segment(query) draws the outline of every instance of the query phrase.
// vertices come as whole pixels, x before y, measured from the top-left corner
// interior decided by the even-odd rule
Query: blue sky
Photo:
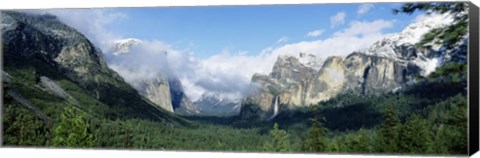
[[[169,44],[176,49],[193,51],[198,58],[204,58],[220,53],[224,50],[232,52],[244,51],[255,54],[268,47],[277,45],[280,38],[285,37],[283,43],[293,43],[303,41],[309,41],[328,38],[334,33],[347,27],[350,21],[371,21],[379,19],[389,20],[396,19],[392,28],[383,29],[383,33],[400,32],[416,15],[392,14],[391,9],[400,6],[394,3],[374,3],[372,7],[363,14],[358,13],[362,4],[333,4],[311,5],[273,5],[251,6],[222,6],[200,7],[170,7],[148,8],[124,8],[113,10],[126,16],[112,25],[108,25],[108,30],[124,37],[130,37],[151,40],[159,40]],[[344,23],[332,27],[330,18],[340,12],[345,13]],[[306,34],[315,30],[324,30],[318,37],[310,37]]]

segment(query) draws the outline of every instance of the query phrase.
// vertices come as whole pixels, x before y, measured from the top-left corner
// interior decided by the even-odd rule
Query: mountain
[[[55,16],[47,14],[43,15],[9,11],[2,11],[2,20],[1,25],[3,56],[4,61],[3,74],[8,74],[8,81],[4,82],[3,90],[13,92],[5,95],[15,96],[12,100],[8,100],[7,104],[19,102],[31,109],[41,109],[35,111],[44,113],[50,117],[57,117],[58,111],[62,110],[65,103],[72,102],[81,109],[88,112],[92,115],[110,119],[131,118],[138,118],[177,123],[186,123],[183,119],[171,114],[155,105],[147,99],[138,94],[136,90],[126,83],[122,77],[108,67],[102,52],[98,49],[83,35],[74,29],[60,22]]]
[[[245,104],[252,105],[257,105],[264,114],[263,120],[275,114],[275,109],[292,109],[318,103],[329,99],[341,93],[352,92],[364,95],[377,95],[398,90],[415,82],[416,78],[425,77],[435,70],[435,68],[451,61],[460,62],[466,62],[468,33],[464,32],[460,35],[454,36],[457,40],[453,42],[447,42],[445,38],[447,33],[453,29],[461,29],[461,25],[456,25],[465,22],[462,18],[467,12],[425,15],[399,33],[388,36],[365,49],[353,52],[346,57],[332,56],[324,60],[314,60],[316,64],[304,64],[303,53],[298,56],[279,56],[270,75],[256,74],[252,77],[251,82],[258,87],[258,92],[250,97],[245,98]]]
[[[112,49],[113,54],[118,55],[130,53],[131,47],[133,47],[142,43],[142,41],[138,39],[134,38],[130,38],[126,39],[118,40],[114,43],[114,45]]]
[[[240,99],[236,101],[225,97],[221,97],[220,95],[206,92],[196,101],[192,104],[197,108],[197,114],[195,115],[210,116],[231,116],[238,115],[240,111],[241,103]]]
[[[142,95],[160,107],[168,111],[186,115],[195,113],[195,109],[192,107],[192,103],[185,94],[181,82],[172,72],[169,67],[167,60],[157,59],[159,60],[154,62],[165,62],[162,64],[158,64],[160,68],[152,68],[152,72],[148,72],[150,77],[129,79],[127,77],[126,81],[131,85]],[[133,38],[126,38],[128,39],[117,40],[112,47],[111,51],[113,55],[108,56],[107,64],[117,66],[116,70],[123,71],[127,69],[131,69],[124,74],[120,73],[120,75],[130,75],[131,73],[135,73],[139,71],[138,65],[132,65],[134,66],[124,64],[126,60],[131,60],[132,55],[136,55],[131,53],[146,53],[137,51],[148,51],[137,48],[143,44],[141,40]],[[165,52],[163,57],[166,58],[167,53]]]

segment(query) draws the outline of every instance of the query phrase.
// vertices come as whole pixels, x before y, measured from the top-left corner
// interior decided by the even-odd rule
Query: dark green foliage
[[[448,62],[450,63],[446,63],[440,67],[437,68],[436,71],[432,72],[428,77],[428,79],[433,80],[438,80],[449,81],[450,83],[457,84],[465,80],[464,78],[466,77],[468,64],[464,64],[452,62]]]
[[[398,151],[398,144],[399,136],[398,138],[399,133],[400,123],[395,112],[393,108],[393,105],[389,102],[386,109],[385,109],[383,122],[379,129],[379,135],[378,135],[376,144],[377,146],[377,151],[387,153],[393,153]]]
[[[11,101],[7,98],[4,98],[6,102],[4,102],[2,113],[3,131],[2,135],[3,139],[3,145],[7,145],[9,146],[13,145],[24,146],[44,146],[49,136],[49,131],[48,127],[44,121],[36,117],[34,113],[23,107],[18,102]]]
[[[126,120],[118,120],[114,121],[106,120],[97,120],[94,125],[95,129],[96,147],[109,148],[123,148],[144,149],[177,150],[193,150],[226,151],[263,151],[264,144],[270,139],[270,135],[265,135],[259,134],[259,128],[235,128],[222,125],[200,124],[190,127],[184,127],[170,124],[137,119],[130,119]]]
[[[467,32],[468,26],[468,16],[467,14],[457,17],[455,23],[446,27],[442,28],[433,29],[422,37],[421,41],[416,44],[417,47],[424,47],[428,43],[433,41],[436,44],[441,44],[448,48],[453,48],[455,43],[459,41]],[[468,10],[468,4],[464,2],[439,2],[437,3],[406,3],[397,9],[393,9],[393,13],[402,13],[411,14],[417,11],[426,11],[427,14],[434,13],[438,13],[443,14],[447,12],[455,13],[459,13]]]
[[[424,35],[423,36],[421,40],[415,45],[418,47],[422,47],[426,44],[433,41],[437,44],[441,44],[445,46],[450,49],[453,48],[455,43],[459,41],[460,41],[461,37],[465,35],[467,33],[468,25],[468,19],[466,15],[465,15],[454,24],[443,28],[432,29],[432,30]]]
[[[376,143],[375,141],[376,135],[375,131],[371,130],[363,129],[363,128],[355,132],[348,132],[343,134],[339,134],[332,138],[330,143],[328,146],[328,151],[330,152],[334,152],[363,153],[371,153],[375,152]]]
[[[464,2],[439,2],[437,3],[406,3],[399,8],[393,10],[393,13],[398,14],[396,13],[401,13],[412,14],[413,12],[421,10],[422,11],[429,11],[441,13],[445,13],[449,11],[454,12],[460,12],[465,10],[466,3]]]
[[[326,136],[328,131],[325,127],[324,127],[322,122],[320,122],[321,119],[318,113],[318,105],[314,105],[312,109],[313,113],[314,113],[314,117],[310,119],[311,124],[312,124],[309,130],[308,131],[306,140],[304,140],[304,145],[302,146],[302,150],[308,152],[319,152],[326,151],[328,140]]]
[[[271,140],[264,145],[264,150],[268,152],[286,152],[291,151],[290,143],[289,141],[289,137],[288,133],[284,130],[279,129],[278,125],[279,124],[275,123],[272,130],[270,131],[271,139]]]
[[[399,136],[399,143],[398,147],[400,152],[404,153],[423,154],[427,153],[428,146],[430,145],[430,136],[431,138],[429,127],[427,121],[416,114],[412,114],[407,120],[403,126],[401,126]]]
[[[442,153],[465,154],[468,150],[467,131],[468,127],[467,123],[468,119],[467,114],[467,100],[466,96],[462,95],[458,95],[441,102],[429,109],[428,121],[435,126],[433,128],[435,132],[434,137],[436,142],[432,145],[431,152]]]
[[[442,33],[443,29],[436,28],[438,29],[433,29],[429,32],[427,32],[427,33],[423,35],[422,39],[415,45],[418,47],[420,47],[432,41],[438,36]]]

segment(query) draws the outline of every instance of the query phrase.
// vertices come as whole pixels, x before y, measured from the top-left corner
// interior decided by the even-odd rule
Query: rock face
[[[185,94],[181,82],[172,74],[167,61],[159,59],[159,62],[165,62],[164,64],[160,64],[162,68],[152,68],[153,77],[142,78],[126,79],[126,81],[136,89],[138,93],[147,98],[158,106],[170,112],[175,112],[179,114],[185,114],[196,113],[192,103]],[[136,71],[140,71],[130,65],[126,66],[122,65],[125,60],[129,60],[130,56],[128,56],[138,52],[131,52],[136,46],[140,46],[144,43],[141,40],[133,38],[124,39],[116,41],[112,47],[113,56],[109,56],[107,64],[117,66],[117,69],[133,69],[132,73]],[[114,63],[118,60],[122,62]],[[126,76],[131,74],[122,74]],[[136,49],[138,50],[142,51],[142,49]]]
[[[40,79],[40,84],[45,88],[47,92],[52,93],[52,94],[65,100],[69,100],[73,102],[76,106],[80,106],[79,102],[73,97],[69,94],[63,89],[54,81],[45,76],[41,76]]]
[[[345,57],[339,57],[335,56],[329,57],[325,60],[308,60],[311,61],[318,61],[309,64],[305,64],[303,57],[314,58],[314,55],[307,55],[300,53],[299,57],[287,56],[279,56],[270,74],[268,75],[256,74],[252,77],[251,82],[257,85],[258,89],[257,93],[245,99],[247,104],[251,104],[258,105],[260,110],[266,113],[272,113],[274,108],[276,97],[279,97],[279,105],[284,107],[293,108],[315,104],[321,101],[327,100],[335,96],[340,93],[349,91],[366,95],[374,95],[397,90],[410,83],[415,82],[416,76],[426,76],[443,63],[454,60],[458,62],[466,60],[467,35],[463,36],[453,47],[437,42],[431,42],[417,47],[417,43],[422,39],[423,35],[434,29],[443,29],[455,23],[454,19],[460,15],[446,14],[435,14],[424,17],[424,19],[410,25],[401,32],[387,37],[377,42],[365,49],[354,52]]]
[[[15,71],[19,69],[26,71],[32,69],[44,86],[51,92],[60,97],[69,98],[52,80],[56,79],[58,80],[62,79],[71,81],[86,91],[92,96],[106,105],[108,105],[109,112],[104,115],[109,118],[144,118],[158,120],[174,121],[179,119],[166,113],[163,109],[157,108],[141,96],[114,71],[108,67],[103,57],[103,53],[98,49],[83,35],[74,29],[62,23],[54,15],[40,15],[9,11],[1,11],[2,19],[1,25],[2,37],[2,43],[4,55],[4,67],[10,71]]]
[[[294,56],[279,56],[276,63],[275,63],[271,73],[268,75],[255,74],[252,78],[252,83],[258,87],[258,91],[257,94],[251,97],[247,98],[247,103],[252,102],[260,106],[261,111],[271,111],[277,96],[279,101],[280,106],[288,106],[288,108],[294,108],[312,103],[312,96],[309,92],[312,81],[314,80],[317,73],[317,67],[310,67],[313,66],[318,66],[323,64],[323,61],[310,54],[306,55],[301,53],[299,58]],[[312,62],[300,62],[305,61],[304,57],[313,58],[317,58],[316,60],[308,60]]]
[[[164,78],[160,76],[155,78],[147,80],[141,81],[137,84],[139,86],[134,86],[135,89],[141,94],[160,107],[168,111],[173,112],[173,108],[170,91],[170,86],[168,80],[164,79]]]
[[[193,105],[192,101],[187,97],[185,93],[182,85],[179,79],[175,77],[169,79],[170,92],[172,104],[175,113],[181,115],[190,115],[197,114],[198,112],[197,108]]]

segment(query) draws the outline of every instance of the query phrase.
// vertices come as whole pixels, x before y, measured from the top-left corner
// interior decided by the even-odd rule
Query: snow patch
[[[113,54],[116,55],[126,54],[129,53],[131,48],[137,45],[142,43],[142,41],[138,39],[134,38],[128,38],[126,39],[118,40],[113,43],[115,43],[112,49],[113,49]]]
[[[316,71],[318,71],[322,66],[324,62],[324,60],[323,59],[312,54],[309,54],[301,52],[297,54],[289,53],[287,53],[279,55],[279,58],[283,60],[287,59],[289,57],[293,57],[297,59],[298,59],[299,63],[304,66],[312,69]]]

